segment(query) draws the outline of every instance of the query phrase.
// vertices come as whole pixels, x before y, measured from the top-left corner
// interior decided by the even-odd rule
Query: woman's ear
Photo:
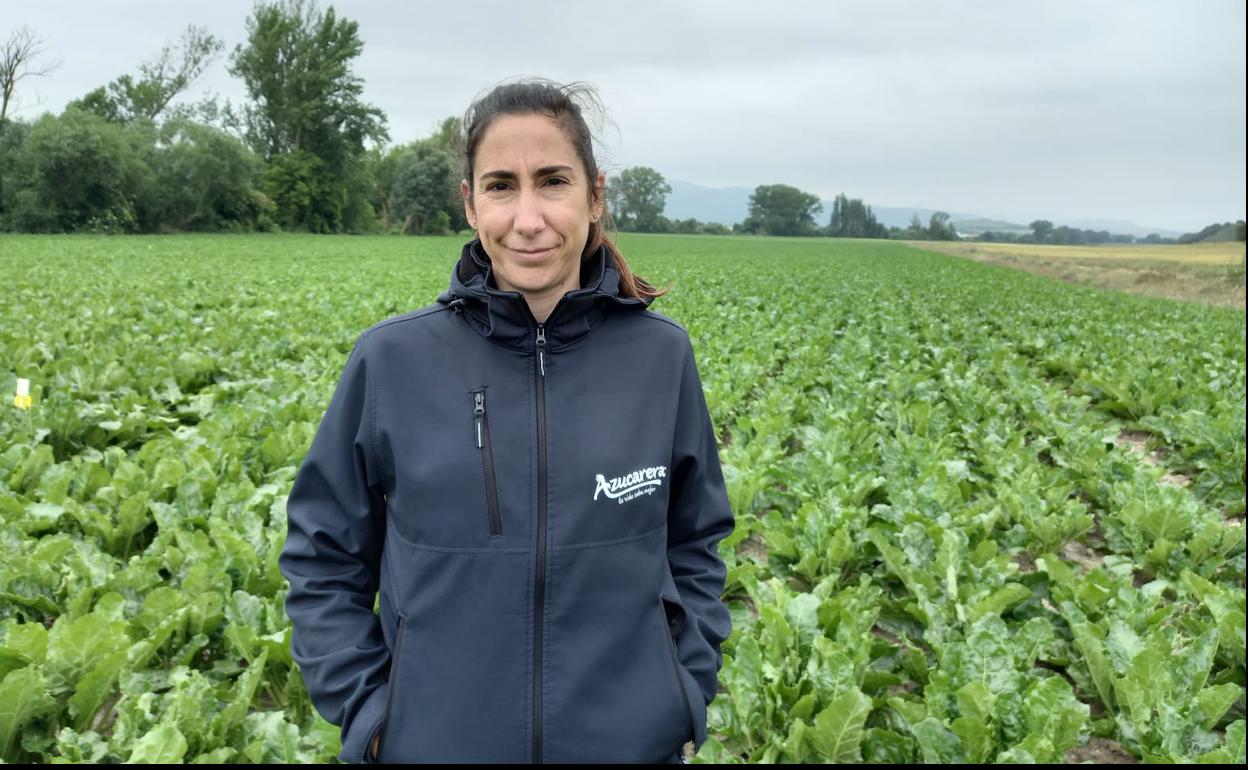
[[[470,189],[467,180],[461,180],[460,189],[463,200],[465,216],[470,226],[475,230],[477,226],[475,209],[470,194]]]

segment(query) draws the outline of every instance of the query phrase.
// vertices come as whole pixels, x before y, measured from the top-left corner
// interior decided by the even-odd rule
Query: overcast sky
[[[358,21],[364,49],[354,68],[365,81],[365,98],[387,112],[392,142],[425,137],[443,117],[462,114],[475,95],[503,78],[526,74],[595,84],[615,125],[603,131],[603,161],[608,174],[630,165],[651,165],[667,177],[718,187],[787,183],[830,199],[841,191],[877,206],[921,206],[1018,220],[1116,218],[1182,232],[1245,216],[1245,5],[1244,0],[1063,2],[730,2],[726,0],[607,3],[476,0],[467,3],[346,0],[332,4],[338,15]],[[244,40],[251,0],[155,3],[147,0],[0,0],[0,39],[23,22],[34,27],[63,64],[48,77],[20,82],[18,116],[34,117],[136,68],[194,22],[226,41],[227,50],[187,95],[193,100],[212,92],[236,102],[244,98],[243,84],[226,73],[227,53]]]

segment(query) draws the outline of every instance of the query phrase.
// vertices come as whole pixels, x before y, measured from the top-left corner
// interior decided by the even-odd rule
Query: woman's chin
[[[548,290],[558,282],[555,274],[550,265],[535,265],[529,266],[513,265],[509,275],[504,279],[518,291],[529,292],[539,292]]]

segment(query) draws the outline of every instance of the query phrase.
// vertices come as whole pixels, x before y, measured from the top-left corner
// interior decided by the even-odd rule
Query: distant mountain
[[[754,189],[745,187],[714,188],[677,180],[668,180],[671,190],[666,200],[664,215],[670,219],[687,219],[692,217],[704,222],[717,222],[730,226],[744,220],[748,212],[748,200]]]
[[[925,227],[929,224],[932,214],[939,210],[949,214],[951,221],[956,222],[968,220],[984,219],[981,215],[977,214],[928,208],[912,207],[892,207],[872,205],[869,200],[863,202],[871,206],[872,212],[878,221],[888,226],[893,227],[905,228],[909,226],[912,216],[917,214],[920,220]],[[830,207],[831,203],[825,203],[825,207]]]
[[[1060,221],[1052,220],[1055,225],[1066,225],[1070,227],[1098,231],[1107,231],[1113,234],[1131,235],[1141,237],[1154,233],[1166,237],[1176,237],[1183,234],[1180,232],[1161,228],[1142,226],[1125,220],[1113,219],[1089,219],[1085,220]]]
[[[704,222],[718,222],[728,226],[743,221],[748,214],[749,198],[755,189],[744,187],[714,188],[680,180],[667,180],[673,191],[667,196],[664,215],[670,219],[681,219],[694,218]],[[878,221],[888,226],[908,227],[912,215],[917,213],[925,226],[936,208],[872,206],[872,211]],[[821,225],[826,225],[831,215],[833,200],[822,200],[823,209],[816,222]],[[952,220],[981,218],[975,214],[949,212]]]
[[[670,219],[695,218],[703,222],[717,222],[729,226],[744,220],[748,213],[749,198],[754,188],[740,187],[716,188],[680,180],[667,180],[672,189],[667,197],[664,215]],[[1065,221],[1049,218],[1056,225],[1143,237],[1153,232],[1166,237],[1176,237],[1182,234],[1176,231],[1139,225],[1125,220],[1095,219]],[[1021,232],[1030,232],[1030,224],[1018,224],[973,213],[947,211],[960,233],[978,234],[987,230]],[[887,226],[903,228],[908,227],[913,216],[917,215],[925,227],[929,223],[931,215],[939,209],[919,207],[901,207],[879,206],[864,200],[870,206],[877,220]],[[832,200],[822,200],[823,208],[816,221],[820,226],[828,224],[833,204]]]
[[[959,220],[953,222],[958,233],[977,235],[990,231],[1000,233],[1015,233],[1032,232],[1031,228],[1026,225],[1018,224],[996,219],[983,218]]]

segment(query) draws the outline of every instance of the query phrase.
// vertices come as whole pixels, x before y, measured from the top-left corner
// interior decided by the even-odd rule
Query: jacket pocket
[[[663,621],[665,641],[669,651],[673,669],[673,675],[678,685],[680,694],[682,698],[682,710],[687,719],[688,735],[687,740],[695,740],[694,720],[683,678],[681,677],[679,660],[674,638],[683,629],[685,621],[685,612],[683,607],[674,601],[667,599],[660,592],[659,597],[660,610]],[[671,603],[676,612],[676,619],[669,619],[667,604]],[[683,743],[680,751],[683,752]]]
[[[485,407],[485,389],[472,391],[474,398],[474,421],[476,445],[480,451],[485,483],[485,490],[489,519],[489,532],[491,536],[501,534],[501,517],[499,509],[497,486],[489,430],[488,418]]]
[[[386,744],[385,737],[396,685],[396,678],[399,671],[399,661],[403,645],[406,617],[401,612],[396,637],[396,645],[391,665],[387,687],[386,705],[383,714],[381,726],[379,730],[378,747],[375,761],[380,762]]]

